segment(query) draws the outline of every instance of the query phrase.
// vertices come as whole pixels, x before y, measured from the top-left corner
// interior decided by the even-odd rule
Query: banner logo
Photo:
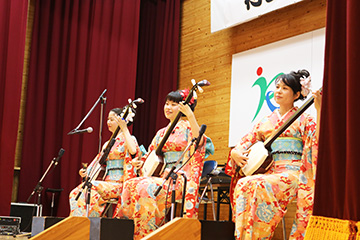
[[[252,86],[252,87],[256,86],[256,85],[260,87],[260,96],[258,105],[257,110],[254,117],[253,116],[252,122],[255,120],[261,109],[265,101],[266,101],[267,105],[271,112],[273,112],[277,107],[272,104],[271,100],[274,96],[274,92],[272,91],[268,91],[268,90],[270,86],[275,80],[278,76],[282,75],[284,73],[280,73],[274,76],[270,82],[268,84],[266,78],[261,76],[261,75],[263,71],[262,67],[258,67],[257,71],[257,75],[259,76],[258,80],[257,78]]]

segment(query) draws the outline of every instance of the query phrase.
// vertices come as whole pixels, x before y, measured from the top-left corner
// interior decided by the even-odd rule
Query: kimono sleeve
[[[131,136],[133,141],[134,141],[136,146],[136,150],[135,154],[132,155],[127,149],[126,151],[126,155],[125,155],[123,171],[124,171],[124,177],[123,181],[125,181],[131,178],[136,177],[136,170],[134,166],[133,166],[131,162],[133,158],[133,157],[137,157],[141,156],[141,152],[136,139],[134,136]]]
[[[156,150],[157,146],[158,146],[160,139],[160,137],[162,129],[158,131],[150,144],[148,148],[148,150],[146,154],[142,155],[141,159],[144,163],[145,162],[148,156],[152,151]]]

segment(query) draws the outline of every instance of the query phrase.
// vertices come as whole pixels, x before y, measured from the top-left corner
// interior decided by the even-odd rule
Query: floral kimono
[[[154,177],[138,177],[125,181],[122,198],[122,213],[124,217],[134,220],[134,239],[140,239],[155,230],[162,224],[165,217],[165,208],[170,208],[171,200],[171,184],[169,185],[169,181],[164,184],[162,189],[156,197],[154,193],[163,182],[163,178]],[[190,218],[196,218],[198,213],[198,192],[200,179],[202,171],[205,154],[214,152],[214,146],[209,138],[204,137],[205,144],[198,150],[195,153],[188,163],[180,170],[186,174],[187,180],[184,209],[186,213],[185,217]],[[184,120],[180,120],[170,135],[163,148],[165,164],[167,169],[161,176],[164,177],[168,170],[172,168],[181,155],[192,138],[191,130],[189,122]],[[149,153],[158,146],[166,131],[169,126],[158,131],[149,148]],[[177,179],[176,188],[176,200],[182,199],[183,182],[183,178],[180,174]],[[194,149],[190,149],[183,157],[182,162],[186,161],[189,157],[190,152],[192,153]],[[119,213],[117,217],[123,217]],[[142,159],[146,159],[146,154]]]
[[[120,199],[124,181],[131,178],[136,177],[135,169],[130,162],[132,159],[125,144],[125,138],[122,133],[116,138],[115,143],[110,152],[106,161],[105,173],[103,181],[95,180],[92,181],[91,195],[89,207],[89,217],[100,217],[106,206],[106,202],[112,199]],[[70,216],[86,216],[86,204],[85,200],[86,190],[83,191],[77,201],[75,199],[79,191],[81,191],[83,183],[82,183],[71,192],[69,198],[71,211]],[[99,153],[87,169],[87,174],[89,174],[92,168],[102,156]],[[139,151],[135,137],[133,137],[137,147],[137,155]],[[108,144],[105,142],[104,147]]]
[[[306,226],[312,213],[317,155],[316,124],[311,116],[304,113],[273,142],[271,146],[274,163],[271,167],[269,171],[264,174],[259,174],[245,177],[241,177],[236,171],[236,167],[230,157],[225,169],[226,173],[232,176],[231,190],[230,194],[233,213],[233,220],[235,223],[235,235],[237,239],[271,239],[276,227],[285,214],[287,205],[295,199],[297,202],[297,209],[295,218],[290,235],[290,239],[304,239]],[[297,106],[289,110],[282,118],[277,110],[257,123],[251,132],[244,136],[235,148],[247,150],[252,144],[258,141],[265,141],[297,110]]]

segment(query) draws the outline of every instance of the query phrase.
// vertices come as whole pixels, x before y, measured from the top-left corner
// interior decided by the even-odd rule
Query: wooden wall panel
[[[199,94],[198,103],[195,113],[199,124],[207,124],[206,134],[212,138],[216,151],[209,159],[216,160],[220,165],[226,162],[229,150],[228,143],[230,104],[231,74],[231,62],[233,54],[254,48],[304,33],[325,27],[326,15],[326,0],[305,0],[296,4],[273,12],[237,26],[217,32],[211,34],[210,25],[210,0],[184,0],[182,7],[182,18],[180,42],[179,77],[179,89],[192,87],[190,81],[193,77],[197,81],[205,79],[211,82],[211,86],[204,87],[204,94]]]

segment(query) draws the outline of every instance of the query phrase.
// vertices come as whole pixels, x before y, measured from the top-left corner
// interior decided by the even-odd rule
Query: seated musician
[[[306,226],[312,212],[317,156],[317,141],[319,128],[311,116],[304,113],[289,126],[271,145],[274,163],[265,174],[258,174],[244,177],[236,170],[247,164],[249,149],[251,145],[258,141],[264,141],[270,137],[282,123],[291,117],[298,108],[293,106],[295,101],[305,99],[310,92],[309,86],[310,78],[310,73],[304,70],[281,75],[275,80],[276,88],[274,92],[274,98],[279,107],[255,125],[251,131],[243,137],[239,143],[231,150],[225,171],[228,175],[232,176],[230,195],[235,225],[235,239],[271,239],[276,227],[286,213],[287,205],[294,200],[297,200],[297,207],[296,216],[289,239],[304,239]],[[314,93],[315,107],[317,111],[317,123],[320,119],[321,95],[319,91]]]
[[[136,177],[135,170],[131,163],[132,157],[131,155],[135,155],[139,153],[139,149],[136,138],[131,135],[127,127],[131,122],[127,124],[120,116],[123,109],[115,108],[109,112],[107,121],[108,129],[113,133],[119,128],[115,143],[111,149],[106,160],[105,174],[101,180],[96,180],[91,181],[92,185],[90,198],[89,211],[89,217],[99,217],[103,213],[107,201],[111,199],[120,199],[124,181],[133,177]],[[70,202],[71,216],[86,216],[86,206],[85,199],[86,191],[83,191],[78,199],[76,200],[77,195],[82,189],[82,184],[81,184],[71,192],[69,198]],[[79,173],[81,177],[94,176],[92,170],[98,163],[102,154],[102,152],[95,157],[95,158],[86,170],[80,168]],[[108,144],[108,141],[103,146],[104,150]]]
[[[148,149],[148,154],[143,157],[141,162],[134,160],[134,165],[141,164],[151,152],[155,150],[163,138],[165,133],[180,111],[185,115],[176,124],[161,151],[164,153],[165,171],[160,177],[143,177],[133,178],[125,182],[122,197],[122,211],[118,212],[118,217],[124,217],[134,220],[134,239],[140,239],[155,230],[164,223],[166,207],[169,211],[171,200],[171,192],[167,181],[157,196],[153,194],[163,182],[163,178],[176,162],[179,158],[191,140],[199,135],[199,126],[193,112],[196,104],[196,99],[192,98],[189,105],[181,103],[188,96],[188,91],[184,90],[171,92],[167,95],[164,110],[165,117],[171,121],[168,126],[159,130],[153,139]],[[204,159],[209,153],[213,154],[214,147],[210,139],[204,135],[201,139],[199,148],[187,164],[181,170],[187,175],[187,189],[185,197],[185,210],[187,218],[196,218],[198,211],[198,190]],[[183,177],[179,176],[177,179],[176,190],[176,199],[182,199]],[[185,153],[183,161],[188,159],[190,152],[193,152],[194,146]]]

